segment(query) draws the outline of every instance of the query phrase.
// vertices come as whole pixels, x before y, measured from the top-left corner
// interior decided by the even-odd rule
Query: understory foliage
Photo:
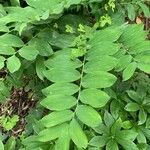
[[[148,32],[144,30],[144,25],[134,23],[138,15],[143,15],[150,18],[149,2],[140,0],[124,0],[120,1],[114,0],[28,0],[9,0],[11,1],[0,0],[0,95],[0,150],[104,150],[150,150],[150,81],[149,77],[150,69],[150,42],[147,38]],[[23,118],[25,126],[22,132],[16,135],[15,130]],[[18,102],[16,97],[12,96],[16,91],[13,89],[22,89],[24,95],[20,96]],[[36,105],[34,109],[29,104],[36,100]],[[28,109],[27,113],[22,115],[22,111]],[[14,109],[17,102],[20,104]]]

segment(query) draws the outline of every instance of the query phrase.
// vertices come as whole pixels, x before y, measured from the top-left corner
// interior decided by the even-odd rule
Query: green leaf
[[[92,45],[97,45],[99,43],[106,42],[104,41],[114,42],[120,37],[121,33],[122,33],[120,29],[116,27],[109,27],[107,28],[106,28],[102,30],[97,31],[93,34],[93,38],[91,38],[90,43]]]
[[[4,64],[5,58],[3,56],[0,56],[0,68],[1,70],[4,66]]]
[[[68,150],[70,145],[70,141],[69,128],[69,124],[67,124],[61,132],[59,137],[57,141],[56,142],[55,146],[55,150]]]
[[[8,150],[15,150],[16,148],[16,139],[14,137],[10,137],[6,143],[5,145],[5,149]]]
[[[121,130],[122,126],[122,122],[121,118],[118,118],[114,123],[111,128],[111,132],[114,136],[115,135]]]
[[[36,138],[37,141],[43,142],[47,142],[55,139],[59,137],[60,135],[60,134],[64,128],[67,124],[63,124],[56,126],[42,130],[38,135]]]
[[[59,51],[55,53],[54,54],[54,55],[45,62],[46,67],[50,68],[48,69],[55,68],[60,68],[60,66],[65,69],[66,68],[71,68],[73,69],[78,68],[82,66],[82,62],[81,61],[77,59],[73,60],[71,60],[71,49],[66,49]]]
[[[97,58],[99,59],[95,59],[91,60],[85,64],[84,68],[84,72],[88,73],[100,71],[108,71],[112,70],[116,66],[118,62],[116,58],[109,56],[105,56],[101,57]]]
[[[125,106],[125,110],[132,112],[138,111],[140,108],[138,104],[136,103],[131,102],[129,103]]]
[[[72,96],[62,95],[63,94],[59,94],[55,95],[51,95],[46,98],[45,99],[41,101],[41,105],[47,108],[48,109],[52,110],[56,110],[58,111],[68,109],[74,106],[77,102],[76,98]]]
[[[132,130],[123,130],[118,132],[117,134],[117,138],[120,139],[124,139],[128,140],[133,141],[135,140],[138,134],[136,131],[131,129]]]
[[[110,97],[104,92],[100,90],[94,89],[86,89],[82,91],[81,91],[80,95],[80,99],[83,103],[91,105],[92,107],[99,108],[105,106],[105,104],[109,101]]]
[[[27,60],[31,61],[35,60],[37,56],[39,53],[35,48],[36,47],[30,46],[25,46],[23,47],[18,51],[21,57],[25,58]]]
[[[146,113],[144,109],[140,109],[139,114],[138,116],[139,120],[138,124],[140,125],[145,123],[147,118],[147,111]]]
[[[43,73],[46,69],[45,65],[44,64],[44,59],[41,57],[40,57],[36,59],[36,72],[38,77],[42,80],[44,80],[44,74]]]
[[[52,48],[48,42],[42,39],[34,38],[29,42],[29,45],[33,46],[33,48],[34,46],[36,50],[39,51],[39,55],[44,56],[49,56],[53,54],[53,52]]]
[[[128,129],[132,128],[133,125],[132,125],[131,121],[124,121],[122,124],[122,126],[124,129]]]
[[[66,69],[62,68],[57,69],[59,68],[53,68],[50,70],[44,71],[44,74],[47,79],[53,82],[60,82],[58,83],[65,82],[72,82],[77,80],[80,78],[80,74],[77,70],[70,68],[71,69],[67,68],[64,68]]]
[[[105,111],[104,116],[104,121],[106,126],[111,127],[114,123],[115,121],[111,114],[107,111]]]
[[[77,108],[76,113],[77,117],[85,124],[93,128],[99,126],[101,123],[102,122],[101,117],[97,111],[91,107],[89,106],[83,105],[79,105]]]
[[[141,2],[137,2],[137,3],[141,8],[144,13],[144,16],[148,18],[150,17],[150,13],[149,6],[148,6],[145,4]]]
[[[70,136],[72,140],[77,146],[77,147],[82,148],[86,148],[88,144],[88,140],[84,132],[77,121],[74,119],[73,119],[70,124],[69,130]]]
[[[0,149],[3,150],[4,150],[4,146],[1,140],[0,141]]]
[[[0,37],[0,45],[5,46],[20,47],[22,47],[24,44],[22,40],[18,37],[12,34],[5,34],[1,36]]]
[[[124,69],[130,64],[132,60],[132,56],[130,55],[125,55],[121,57],[120,57],[118,61],[118,65],[116,66],[116,70],[119,71],[123,70]]]
[[[10,0],[12,6],[20,6],[20,1],[18,0]]]
[[[9,28],[5,24],[0,24],[0,32],[9,32]],[[0,16],[2,16],[0,15]],[[1,11],[1,10],[0,10]],[[1,13],[2,13],[2,12]]]
[[[140,70],[145,72],[146,73],[150,73],[150,63],[145,64],[147,63],[138,63],[138,67]]]
[[[117,141],[112,140],[108,140],[110,141],[106,144],[106,150],[119,150],[118,146],[116,142]]]
[[[123,81],[125,81],[131,78],[133,75],[137,67],[137,63],[133,62],[132,64],[131,62],[123,72]]]
[[[10,57],[7,59],[7,67],[11,73],[13,73],[17,71],[17,69],[18,71],[21,65],[21,63],[19,59],[19,58],[14,55]]]
[[[69,110],[62,110],[64,111],[53,112],[46,116],[41,119],[40,121],[44,126],[48,128],[49,127],[51,127],[65,122],[71,120],[73,116],[73,112]]]
[[[104,88],[112,86],[116,81],[117,78],[113,75],[109,73],[105,72],[100,71],[102,72],[92,73],[86,74],[83,78],[82,82],[82,86],[86,88]]]
[[[7,46],[1,45],[0,52],[0,54],[5,55],[11,55],[15,54],[15,49],[9,46]]]
[[[55,83],[46,88],[42,90],[42,93],[46,96],[50,95],[54,95],[58,93],[61,94],[68,95],[72,95],[76,93],[76,91],[77,93],[79,89],[78,85],[71,83],[64,83],[66,84],[62,83]]]
[[[120,46],[118,44],[112,43],[108,41],[104,41],[104,42],[97,43],[96,45],[91,46],[91,48],[88,52],[87,54],[87,58],[85,59],[90,60],[99,59],[100,56],[104,56],[111,55],[115,54],[120,48]]]
[[[128,18],[132,21],[134,21],[135,17],[136,13],[135,15],[135,10],[134,5],[133,5],[130,3],[127,4]]]
[[[129,140],[122,139],[118,139],[117,142],[126,150],[138,150],[137,146],[136,145],[136,144]]]
[[[140,99],[139,94],[138,96],[138,92],[137,94],[136,92],[132,90],[128,90],[127,92],[128,96],[136,102],[138,102]]]
[[[147,141],[145,136],[143,132],[141,131],[139,131],[138,134],[137,139],[138,143],[146,143]]]
[[[150,128],[150,117],[149,117],[146,122],[146,128]]]
[[[95,136],[89,141],[89,145],[96,147],[101,147],[105,146],[106,142],[107,142],[107,138],[103,135],[104,136]]]

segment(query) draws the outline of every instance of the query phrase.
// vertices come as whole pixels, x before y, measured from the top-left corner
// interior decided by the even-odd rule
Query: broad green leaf
[[[134,43],[134,42],[129,45],[130,54],[134,54],[132,55],[137,54],[141,55],[139,54],[143,52],[148,52],[150,49],[149,45],[150,47],[150,42],[148,40],[144,40],[146,39],[146,37],[142,39],[140,38],[142,37],[136,37],[136,39],[134,40],[138,41],[134,44],[136,45],[130,45]],[[145,33],[144,30],[143,32]],[[137,36],[136,34],[135,36]],[[136,59],[136,56],[135,57]]]
[[[60,34],[57,32],[53,30],[48,29],[43,31],[42,31],[39,35],[38,37],[43,39],[49,43],[51,43],[49,44],[57,48],[62,49],[70,47],[72,47],[72,44],[75,38],[76,37],[72,34]],[[52,3],[56,1],[52,1],[51,3]],[[49,4],[51,5],[53,4]]]
[[[53,82],[57,82],[61,83],[61,82],[63,83],[68,82],[72,82],[78,80],[80,77],[80,73],[78,71],[71,68],[70,69],[68,68],[69,69],[65,68],[66,69],[62,68],[57,69],[59,68],[53,68],[50,70],[44,71],[44,74],[47,79]]]
[[[145,136],[149,141],[150,139],[150,130],[146,128],[145,128],[142,130]]]
[[[55,146],[55,150],[68,150],[70,145],[70,139],[69,130],[69,126],[67,123],[66,125],[63,130],[62,130],[60,135],[57,141],[56,142]]]
[[[45,96],[57,94],[57,93],[67,95],[72,95],[76,93],[76,91],[77,93],[79,89],[78,85],[71,83],[64,83],[66,84],[62,83],[55,83],[46,88],[42,90],[42,92]]]
[[[149,117],[146,122],[146,128],[150,128],[150,117]]]
[[[150,63],[145,64],[147,63],[138,63],[138,67],[140,70],[145,72],[146,73],[150,73]]]
[[[131,62],[123,72],[123,81],[125,81],[131,78],[133,75],[137,67],[137,63],[133,62],[132,64]]]
[[[44,74],[43,73],[46,69],[45,65],[44,64],[44,59],[41,57],[40,57],[36,59],[36,72],[38,77],[42,80],[44,80]]]
[[[32,135],[30,136],[26,137],[28,138],[23,139],[22,144],[23,142],[23,145],[27,148],[24,150],[29,150],[39,148],[37,147],[42,147],[47,148],[47,149],[51,147],[50,145],[43,142],[37,141],[37,137],[35,134],[34,136]]]
[[[109,73],[101,71],[102,72],[92,73],[86,74],[83,78],[82,82],[82,86],[86,88],[104,88],[112,86],[115,82],[117,78],[113,75]]]
[[[9,46],[0,45],[0,54],[5,55],[11,55],[15,54],[15,49]]]
[[[10,0],[12,6],[20,6],[20,1],[18,0]]]
[[[140,99],[139,94],[138,96],[138,92],[137,94],[136,92],[132,90],[128,90],[127,92],[128,96],[136,102],[138,102]]]
[[[17,72],[15,71],[19,70],[20,66],[21,66],[21,62],[20,62],[19,58],[14,55],[10,57],[7,59],[7,66],[8,70],[12,73]]]
[[[104,57],[99,57],[96,61],[95,59],[91,60],[85,64],[84,68],[84,72],[88,73],[100,71],[109,71],[113,69],[117,64],[117,59],[113,58],[115,57],[107,56],[102,56]]]
[[[142,63],[149,64],[150,62],[150,55],[142,54],[140,54],[136,56],[135,59],[137,61],[140,63]],[[149,43],[150,43],[150,42],[149,41]]]
[[[149,6],[148,6],[145,4],[141,2],[137,2],[137,3],[141,8],[144,13],[144,16],[148,18],[150,17],[150,11]]]
[[[84,132],[78,122],[74,119],[73,119],[70,124],[69,130],[70,136],[72,140],[77,146],[77,147],[82,148],[86,148],[88,144],[88,140],[85,133]]]
[[[5,46],[20,47],[22,47],[24,44],[22,40],[18,37],[12,34],[6,34],[8,33],[5,34],[1,36],[0,37],[0,45]]]
[[[0,32],[9,32],[9,28],[4,24],[0,24]],[[0,15],[1,17],[1,13]]]
[[[59,137],[60,135],[60,134],[64,128],[67,124],[63,124],[56,126],[42,130],[38,135],[36,138],[37,141],[43,142],[47,142],[55,139]]]
[[[86,89],[82,91],[81,91],[80,95],[80,99],[83,103],[91,105],[92,107],[99,108],[105,106],[105,105],[108,101],[110,98],[106,93],[100,90],[94,89]]]
[[[120,139],[124,139],[128,140],[133,141],[135,140],[138,134],[136,131],[131,129],[132,130],[123,130],[118,132],[117,134],[117,138]]]
[[[23,47],[18,51],[21,57],[25,58],[27,60],[31,61],[35,60],[37,56],[39,53],[35,48],[36,47],[30,46],[25,46]]]
[[[42,0],[37,0],[35,1],[31,0],[27,0],[27,4],[39,10],[45,11],[50,10],[51,12],[49,13],[53,14],[57,14],[61,13],[64,7],[63,6],[63,1],[57,0],[54,1],[50,0],[49,0],[44,3],[43,2]]]
[[[93,128],[96,133],[100,134],[104,134],[109,135],[110,133],[110,128],[105,125],[102,123],[97,127]]]
[[[49,56],[53,54],[53,52],[52,48],[48,42],[44,40],[36,38],[33,38],[29,43],[29,45],[33,46],[33,48],[34,46],[36,50],[39,51],[39,55],[44,56]]]
[[[66,3],[66,8],[68,8],[72,5],[76,5],[81,3],[82,0],[77,0],[71,1],[73,0],[67,0]]]
[[[138,111],[140,108],[138,104],[133,102],[128,103],[125,107],[125,110],[132,112]]]
[[[111,27],[101,30],[97,31],[93,34],[93,38],[91,39],[89,43],[92,45],[96,45],[101,42],[105,41],[114,42],[120,37],[121,33],[122,33],[120,29],[116,27]]]
[[[122,139],[118,139],[117,142],[126,150],[138,150],[137,146],[136,145],[136,144],[129,140]]]
[[[132,21],[134,21],[135,17],[136,13],[135,15],[135,9],[133,4],[129,3],[127,4],[128,18]]]
[[[140,125],[145,123],[147,118],[147,111],[146,113],[144,109],[140,109],[138,117],[139,117],[139,120],[138,124]]]
[[[69,110],[62,110],[64,111],[53,112],[46,116],[41,119],[40,121],[44,126],[48,128],[49,127],[51,127],[65,122],[71,120],[73,116],[73,112]]]
[[[7,87],[3,81],[0,81],[0,100],[1,102],[5,100],[6,100],[7,97],[10,97],[10,91],[9,87]]]
[[[71,60],[71,56],[69,55],[72,55],[68,53],[70,52],[66,53],[68,52],[64,53],[66,52],[63,53],[59,51],[57,52],[50,58],[45,62],[46,67],[50,68],[48,69],[55,68],[60,68],[60,66],[63,68],[70,68],[74,69],[72,68],[77,68],[82,66],[82,62],[77,59],[73,60]],[[69,51],[67,50],[66,49],[62,51]]]
[[[132,128],[133,124],[132,125],[131,121],[125,121],[122,123],[122,127],[125,129],[129,129]]]
[[[5,149],[8,150],[15,150],[16,148],[16,139],[14,137],[10,137],[6,143],[5,145]]]
[[[106,142],[107,142],[107,138],[103,135],[104,136],[96,136],[92,138],[89,142],[89,145],[96,147],[101,147],[105,146]]]
[[[132,60],[132,56],[130,55],[125,55],[121,57],[118,59],[118,65],[116,66],[116,70],[119,71],[123,70],[124,69],[130,64]]]
[[[47,108],[48,109],[52,110],[56,110],[58,111],[68,109],[74,106],[77,102],[76,98],[72,96],[62,95],[63,94],[58,94],[56,95],[49,95],[48,97],[41,101],[41,105]]]
[[[123,43],[124,47],[125,45],[127,50],[128,48],[129,53],[132,52],[132,48],[136,46],[138,46],[142,44],[143,46],[143,41],[144,43],[147,35],[147,32],[143,31],[144,27],[141,23],[140,25],[138,24],[132,24],[134,25],[129,25],[125,27],[122,35],[121,36],[119,40]],[[137,48],[136,54],[137,53],[139,53]],[[134,43],[133,41],[134,39]]]
[[[3,56],[0,56],[0,68],[1,70],[4,66],[4,64],[5,58]]]
[[[109,140],[109,141],[106,145],[106,150],[119,150],[118,145],[115,140]]]
[[[91,107],[89,106],[83,105],[79,105],[77,108],[76,113],[77,117],[85,124],[93,128],[99,126],[101,123],[102,122],[101,117],[97,111]]]
[[[146,143],[147,141],[145,136],[143,132],[141,131],[139,131],[137,137],[138,144],[139,143]]]
[[[104,116],[104,121],[106,126],[110,127],[114,124],[115,120],[112,116],[108,111],[105,111]]]
[[[96,44],[96,45],[90,47],[92,48],[88,51],[87,55],[87,58],[85,59],[90,60],[94,60],[95,58],[98,59],[101,57],[99,56],[104,56],[111,55],[115,54],[120,48],[121,47],[117,44],[112,43],[108,41],[104,41],[106,42],[101,42]]]
[[[0,141],[0,149],[3,150],[4,150],[4,146],[1,140]]]
[[[122,126],[122,122],[121,118],[118,118],[114,123],[111,128],[111,132],[114,136],[115,135],[121,130]]]
[[[110,105],[110,111],[113,117],[116,119],[119,117],[120,113],[121,109],[122,111],[122,107],[121,103],[117,100],[115,100],[118,98],[116,98],[114,99],[113,99]]]

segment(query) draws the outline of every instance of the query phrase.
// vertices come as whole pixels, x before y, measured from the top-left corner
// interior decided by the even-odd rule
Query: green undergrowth
[[[12,0],[8,1],[0,0],[0,95],[0,150],[105,150],[150,150],[150,81],[149,77],[150,69],[150,42],[147,38],[148,32],[144,30],[144,24],[134,24],[136,18],[140,13],[146,17],[150,17],[149,2],[145,1],[89,0],[49,0],[45,1],[41,0]]]

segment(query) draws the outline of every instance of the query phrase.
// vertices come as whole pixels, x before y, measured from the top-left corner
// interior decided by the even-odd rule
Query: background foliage
[[[0,0],[0,95],[0,150],[80,150],[84,149],[93,150],[149,150],[150,148],[150,83],[149,75],[150,71],[150,43],[147,37],[148,33],[147,29],[149,25],[144,26],[146,18],[150,18],[149,1],[137,0],[50,0]]]

